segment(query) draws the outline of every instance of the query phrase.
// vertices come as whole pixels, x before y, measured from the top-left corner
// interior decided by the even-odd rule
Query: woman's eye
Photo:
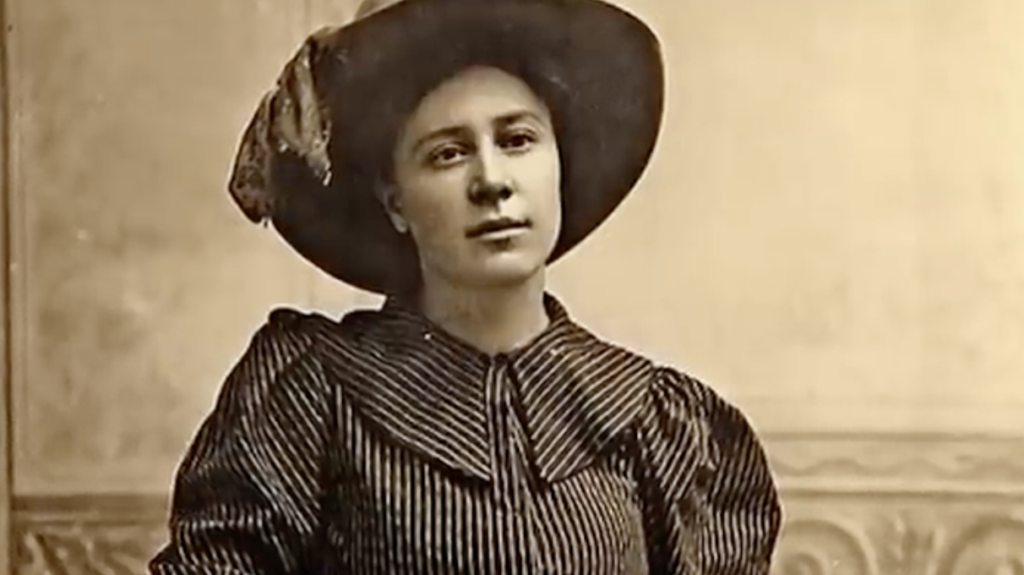
[[[501,146],[507,150],[516,151],[523,151],[531,147],[537,141],[537,137],[531,132],[524,131],[511,133],[502,139]]]
[[[453,145],[446,145],[435,150],[430,153],[427,158],[427,163],[434,167],[444,167],[452,165],[462,160],[467,152],[464,147]]]

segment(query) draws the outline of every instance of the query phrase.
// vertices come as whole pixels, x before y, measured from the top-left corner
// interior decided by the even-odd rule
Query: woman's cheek
[[[431,243],[450,241],[455,235],[461,235],[463,226],[459,206],[452,205],[454,202],[437,199],[433,201],[420,203],[417,207],[415,218],[416,224],[424,238]]]

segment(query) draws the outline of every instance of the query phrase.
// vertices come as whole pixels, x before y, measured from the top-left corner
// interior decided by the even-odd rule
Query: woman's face
[[[523,81],[495,68],[470,68],[441,84],[421,101],[402,129],[394,153],[394,185],[384,200],[396,229],[411,234],[418,248],[425,280],[438,279],[456,286],[472,288],[502,287],[525,281],[540,274],[556,242],[561,224],[559,152],[548,109]]]

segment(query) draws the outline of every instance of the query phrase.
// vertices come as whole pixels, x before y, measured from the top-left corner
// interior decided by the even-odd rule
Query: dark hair
[[[383,183],[393,183],[393,153],[403,125],[425,96],[442,83],[468,68],[482,66],[497,68],[524,81],[551,111],[570,103],[573,95],[568,85],[552,63],[545,60],[525,58],[521,51],[506,45],[510,40],[492,37],[474,42],[472,38],[437,52],[427,65],[408,70],[385,83],[385,88],[375,93],[357,91],[337,95],[332,103],[335,133],[344,129],[350,133],[346,138],[332,137],[331,154],[334,162],[364,183],[374,187]],[[552,112],[552,121],[557,138],[563,142],[570,127],[563,124],[564,120]],[[375,118],[372,122],[365,121],[366,117]]]

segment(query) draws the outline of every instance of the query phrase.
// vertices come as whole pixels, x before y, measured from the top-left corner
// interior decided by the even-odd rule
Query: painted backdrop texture
[[[765,435],[790,508],[783,572],[812,573],[1024,573],[1022,507],[1024,414],[1024,31],[1024,4],[1016,0],[724,0],[622,0],[655,27],[664,44],[669,86],[665,132],[652,164],[635,193],[594,237],[551,271],[551,286],[579,320],[599,333],[698,375],[743,408]],[[5,0],[10,166],[5,189],[12,249],[12,457],[24,572],[44,572],[47,525],[82,524],[60,502],[164,497],[183,451],[212,404],[224,376],[272,307],[286,305],[338,314],[378,299],[333,283],[295,256],[268,230],[249,224],[232,205],[224,187],[239,135],[260,97],[309,31],[352,16],[352,0],[277,2],[266,0]],[[126,519],[122,544],[139,551],[137,526]],[[883,503],[896,496],[907,512]]]

